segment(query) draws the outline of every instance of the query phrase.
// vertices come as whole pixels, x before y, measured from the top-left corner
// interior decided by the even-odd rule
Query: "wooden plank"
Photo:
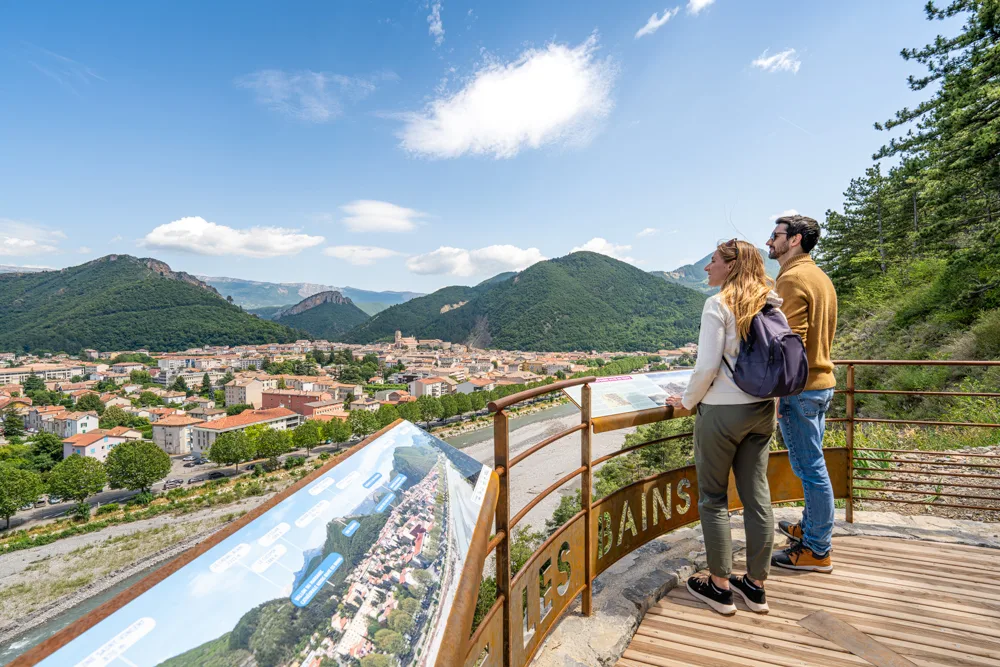
[[[689,665],[697,665],[707,667],[814,667],[816,664],[799,659],[792,664],[785,660],[769,654],[759,653],[752,656],[744,654],[727,654],[706,648],[698,644],[688,645],[656,637],[637,635],[633,643],[635,649],[647,655],[656,655],[669,658],[674,657],[687,659]]]
[[[989,603],[969,604],[967,599],[962,602],[960,597],[949,597],[943,594],[937,595],[928,595],[927,591],[920,588],[902,585],[890,586],[888,591],[874,585],[858,586],[857,584],[847,585],[841,581],[828,579],[825,575],[794,581],[790,578],[770,579],[767,584],[767,591],[783,590],[787,587],[806,587],[811,590],[839,593],[882,601],[897,602],[904,596],[908,597],[907,606],[912,606],[914,600],[918,600],[922,607],[937,608],[947,611],[960,612],[978,616],[1000,619],[1000,608]]]
[[[991,666],[1000,665],[1000,643],[965,632],[912,624],[904,625],[895,623],[882,617],[841,611],[840,614],[850,618],[854,626],[894,647],[903,655],[946,658],[944,665],[978,665]],[[798,620],[813,612],[812,608],[795,606],[791,603],[771,603],[771,613],[765,616],[745,614],[719,620],[725,622],[737,622],[751,626],[778,622],[797,626]],[[685,612],[693,615],[714,614],[700,603],[690,598],[671,597],[665,606],[663,601],[650,610],[650,614],[662,614],[670,608],[683,606]]]
[[[941,576],[950,577],[970,583],[974,583],[985,588],[996,589],[1000,594],[1000,583],[995,579],[989,579],[983,576],[978,576],[967,568],[951,568],[935,567],[924,564],[913,564],[878,556],[871,556],[857,557],[849,555],[840,555],[834,553],[834,569],[841,563],[871,570],[927,575],[931,570],[941,575],[936,578],[940,580]]]
[[[898,551],[879,551],[875,552],[871,550],[847,546],[834,547],[833,555],[834,559],[845,554],[854,558],[866,558],[875,557],[900,561],[910,564],[917,564],[931,567],[959,571],[972,567],[980,566],[983,561],[956,562],[943,556],[936,556],[924,554],[906,553]]]
[[[979,548],[975,551],[964,551],[947,544],[885,539],[877,547],[872,541],[862,542],[848,539],[835,540],[834,544],[842,548],[854,548],[868,551],[902,553],[922,555],[933,557],[938,557],[953,561],[973,564],[980,563],[985,559],[993,559],[1000,555],[1000,549]]]
[[[802,618],[799,622],[802,626],[851,652],[878,667],[917,667],[914,663],[873,639],[837,617],[825,611],[821,610]]]
[[[899,546],[904,546],[918,548],[943,548],[950,551],[966,553],[984,557],[995,556],[1000,549],[990,547],[915,539],[907,539],[892,537],[850,536],[842,536],[833,539],[835,543],[845,542],[850,543],[855,543],[876,548],[891,548]]]
[[[645,623],[640,626],[637,635],[647,639],[656,639],[673,644],[683,644],[686,651],[703,650],[707,645],[713,652],[722,653],[729,657],[736,656],[761,661],[769,661],[783,667],[805,667],[817,664],[833,667],[855,667],[865,664],[863,660],[844,652],[826,650],[773,639],[762,639],[746,634],[731,631],[727,632],[711,628],[703,628],[694,630],[678,627],[667,630],[649,627]]]

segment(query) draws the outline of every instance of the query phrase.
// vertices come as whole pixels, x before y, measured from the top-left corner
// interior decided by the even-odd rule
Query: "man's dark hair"
[[[806,216],[797,215],[779,217],[776,221],[776,224],[785,224],[788,237],[791,237],[797,234],[802,236],[801,243],[801,248],[805,253],[809,253],[816,245],[820,237],[820,226],[816,220]]]

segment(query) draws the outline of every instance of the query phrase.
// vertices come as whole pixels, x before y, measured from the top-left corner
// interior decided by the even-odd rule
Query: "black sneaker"
[[[718,588],[712,581],[710,577],[702,577],[692,576],[687,581],[687,589],[692,596],[706,604],[715,611],[723,615],[732,615],[736,613],[737,609],[733,602],[732,592]]]
[[[744,601],[749,609],[756,613],[765,614],[769,612],[765,591],[763,587],[759,587],[753,584],[745,574],[743,577],[730,576],[729,579],[731,590],[738,594]]]

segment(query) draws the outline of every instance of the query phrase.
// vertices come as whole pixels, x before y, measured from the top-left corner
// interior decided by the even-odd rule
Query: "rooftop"
[[[298,415],[294,412],[286,408],[279,407],[262,410],[246,410],[240,414],[200,424],[197,428],[207,430],[222,431],[279,419]]]

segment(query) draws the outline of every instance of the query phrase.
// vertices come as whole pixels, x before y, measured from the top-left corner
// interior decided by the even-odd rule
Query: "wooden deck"
[[[773,568],[767,586],[770,615],[753,614],[737,599],[738,613],[730,617],[720,616],[694,600],[680,584],[647,613],[618,667],[675,667],[691,665],[717,667],[806,666],[817,665],[850,667],[873,664],[798,625],[799,619],[823,609],[915,664],[923,666],[1000,666],[1000,579],[995,574],[1000,552],[988,548],[866,537],[841,537],[834,540],[834,574],[799,573]]]

